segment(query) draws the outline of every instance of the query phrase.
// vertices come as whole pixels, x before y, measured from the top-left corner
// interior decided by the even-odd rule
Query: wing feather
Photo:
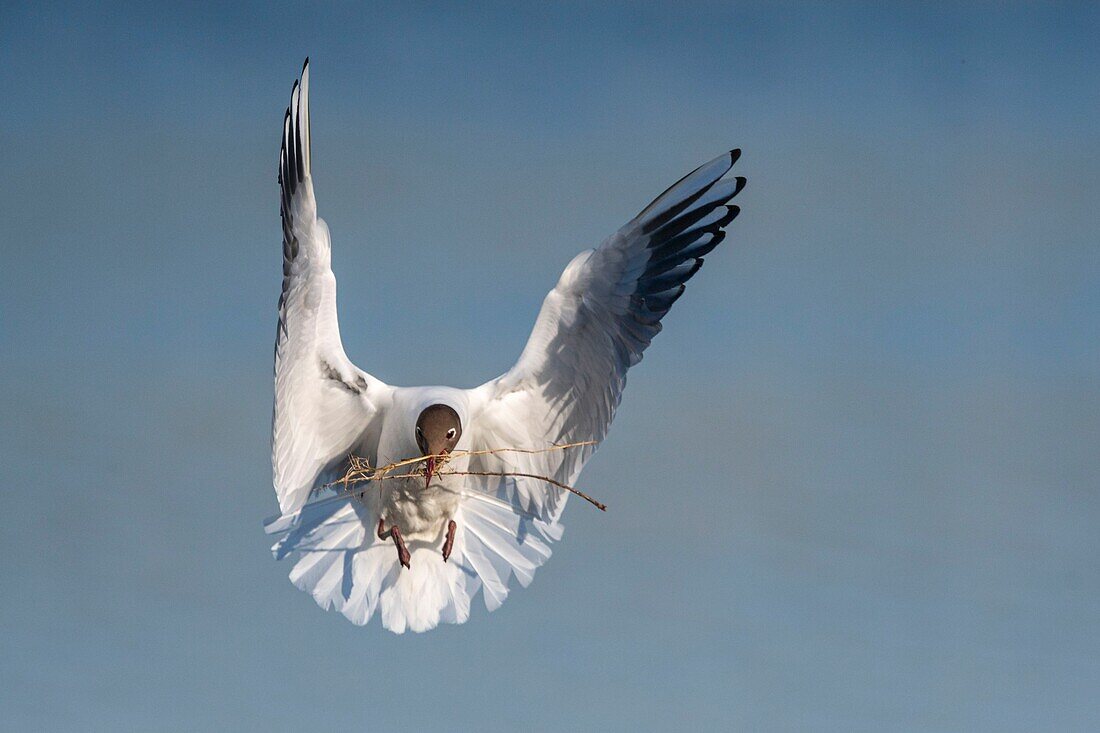
[[[295,82],[284,119],[279,169],[283,239],[283,276],[275,350],[275,392],[272,441],[273,482],[283,513],[299,510],[328,472],[345,459],[348,452],[376,441],[380,415],[392,388],[354,366],[345,354],[339,332],[336,305],[336,282],[330,266],[330,237],[326,223],[317,216],[312,177],[309,137],[309,68],[307,59],[300,82]]]
[[[729,202],[745,187],[744,177],[727,177],[741,153],[735,149],[695,169],[656,198],[641,213],[596,248],[579,254],[566,268],[555,288],[547,295],[528,342],[514,368],[474,391],[484,406],[475,424],[474,449],[513,447],[536,449],[564,443],[603,440],[619,403],[629,367],[638,363],[654,336],[661,330],[661,321],[703,263],[703,258],[724,240],[726,227],[741,211]],[[495,454],[471,461],[472,470],[528,472],[572,484],[596,446],[538,454]],[[524,510],[544,519],[557,519],[567,496],[536,480],[512,477],[498,481],[493,492],[516,502]]]

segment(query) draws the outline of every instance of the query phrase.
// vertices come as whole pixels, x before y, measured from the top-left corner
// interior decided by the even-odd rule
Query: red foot
[[[400,563],[407,569],[410,567],[411,556],[401,536],[399,528],[394,524],[387,533],[384,528],[384,520],[380,518],[377,530],[377,534],[380,539],[384,540],[391,536],[396,546]]]
[[[455,520],[450,520],[448,524],[448,528],[445,542],[442,550],[442,554],[444,562],[447,562],[452,552],[456,529],[457,526]]]

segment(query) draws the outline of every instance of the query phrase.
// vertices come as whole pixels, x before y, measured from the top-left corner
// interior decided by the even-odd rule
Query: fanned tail
[[[297,512],[268,520],[266,531],[279,537],[272,550],[276,559],[290,558],[295,562],[289,577],[296,587],[309,593],[323,609],[336,609],[355,624],[364,625],[379,611],[384,628],[396,633],[429,631],[441,622],[460,624],[468,620],[472,599],[483,586],[485,607],[492,612],[506,600],[512,575],[525,587],[533,580],[535,570],[551,556],[550,544],[562,536],[561,524],[518,514],[511,504],[478,492],[467,491],[454,517],[458,527],[450,560],[444,563],[441,555],[442,533],[438,542],[410,541],[411,568],[401,568],[392,540],[380,540],[375,532],[378,518],[363,502],[352,496],[309,504]]]

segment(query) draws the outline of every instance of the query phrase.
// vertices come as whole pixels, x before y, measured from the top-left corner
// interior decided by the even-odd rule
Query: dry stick
[[[509,476],[530,478],[546,482],[574,494],[590,503],[602,511],[607,511],[607,505],[597,500],[578,489],[545,476],[535,474],[519,472],[489,472],[471,471],[441,470],[435,475],[460,475],[483,476],[505,477]],[[423,474],[413,473],[393,474],[370,479],[351,479],[348,483],[357,483],[375,480],[381,481],[395,479],[422,478]],[[363,493],[350,490],[350,494]]]
[[[423,462],[431,458],[447,460],[455,458],[493,454],[501,452],[515,452],[527,454],[535,454],[591,445],[595,445],[597,441],[583,441],[571,443],[555,445],[540,449],[501,448],[472,451],[456,451],[447,454],[431,455],[424,455],[392,463],[377,469],[371,469],[368,462],[361,458],[353,456],[352,458],[366,464],[366,469],[381,473],[387,473],[391,470],[405,466]]]
[[[426,461],[433,458],[441,459],[441,463],[453,458],[492,454],[503,452],[516,452],[528,454],[534,454],[590,445],[595,445],[597,441],[582,441],[573,443],[555,445],[541,449],[502,448],[473,451],[459,451],[446,454],[432,455],[425,455],[396,462],[377,468],[372,468],[366,459],[353,455],[348,455],[352,465],[342,478],[324,485],[322,488],[329,488],[337,484],[342,484],[346,487],[350,483],[375,480],[398,468]]]
[[[457,475],[490,476],[507,476],[532,478],[546,482],[576,495],[590,503],[602,511],[607,511],[607,506],[576,488],[572,487],[548,477],[534,474],[518,472],[483,472],[461,471],[447,471],[446,473]]]
[[[445,455],[456,457],[471,456],[491,454],[502,452],[514,452],[528,454],[534,454],[586,446],[595,445],[597,441],[590,440],[564,444],[557,444],[541,449],[501,448],[472,451],[460,451]]]
[[[592,445],[597,441],[582,441],[573,443],[557,445],[542,449],[502,448],[473,451],[460,451],[448,454],[422,456],[393,463],[377,469],[372,468],[367,460],[353,455],[348,457],[352,463],[345,476],[338,480],[325,485],[325,489],[341,483],[347,491],[348,484],[404,478],[418,478],[421,474],[414,473],[400,474],[392,474],[388,472],[404,466],[423,462],[431,458],[438,458],[446,461],[453,458],[509,452],[532,454]],[[456,471],[443,469],[437,475],[509,476],[530,478],[543,481],[578,496],[605,512],[607,506],[575,488],[546,476],[521,472]]]

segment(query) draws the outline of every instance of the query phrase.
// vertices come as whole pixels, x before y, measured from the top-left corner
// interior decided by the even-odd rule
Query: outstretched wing
[[[555,288],[547,295],[528,342],[518,362],[510,371],[474,391],[484,407],[474,425],[474,450],[514,447],[536,449],[556,444],[603,440],[620,401],[628,369],[640,361],[644,350],[661,328],[660,322],[703,263],[703,257],[723,240],[726,226],[738,215],[739,207],[727,203],[744,188],[744,177],[726,177],[741,153],[736,149],[699,167],[677,182],[599,247],[579,254],[566,268]],[[579,449],[531,454],[500,453],[482,457],[476,470],[535,473],[571,484],[595,449],[594,444]],[[556,520],[568,495],[536,480],[509,477],[501,480],[494,490],[540,518]]]
[[[283,275],[275,353],[275,388],[272,456],[274,485],[283,514],[299,510],[329,468],[345,459],[349,451],[377,439],[379,416],[392,389],[353,365],[344,353],[337,320],[335,279],[330,266],[330,237],[326,223],[317,216],[310,162],[309,67],[307,58],[300,82],[295,82],[284,122],[279,175],[283,237]]]

